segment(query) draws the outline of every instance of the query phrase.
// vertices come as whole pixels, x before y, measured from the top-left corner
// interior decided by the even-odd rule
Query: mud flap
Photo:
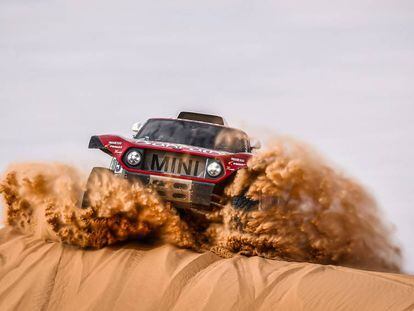
[[[109,169],[101,167],[94,167],[91,171],[86,184],[86,189],[83,195],[81,203],[81,208],[86,208],[90,206],[89,201],[89,194],[91,190],[90,186],[93,180],[101,178],[102,175],[105,174],[109,173],[113,174],[113,172]]]

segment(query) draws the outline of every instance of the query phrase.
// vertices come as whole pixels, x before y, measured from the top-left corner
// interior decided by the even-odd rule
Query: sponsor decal
[[[243,167],[246,165],[239,163],[231,163],[235,166]]]
[[[240,158],[236,158],[232,157],[231,160],[235,162],[245,163],[245,160]]]
[[[231,157],[230,160],[227,165],[228,165],[227,168],[228,170],[233,171],[238,170],[236,169],[241,168],[246,166],[246,160],[241,158],[239,158]]]
[[[187,149],[191,151],[195,151],[208,154],[224,154],[222,153],[217,151],[206,149],[195,147],[188,147]]]
[[[185,150],[198,152],[208,154],[226,154],[223,152],[216,151],[214,150],[206,149],[199,147],[189,146],[185,146],[178,144],[160,142],[142,141],[143,142],[138,142],[148,145],[159,147],[171,148],[179,150]]]
[[[177,144],[159,142],[155,141],[141,141],[138,143],[142,143],[151,146],[168,148],[172,148],[178,150],[183,150],[194,151],[203,153],[208,154],[226,154],[225,152],[221,152],[219,151],[201,148],[202,147],[185,146]]]

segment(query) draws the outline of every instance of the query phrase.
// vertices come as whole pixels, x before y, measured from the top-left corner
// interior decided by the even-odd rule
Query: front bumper
[[[209,206],[212,202],[212,197],[215,184],[182,179],[164,176],[141,174],[125,172],[125,177],[129,180],[137,179],[145,185],[149,185],[155,188],[161,198],[167,201],[195,204]]]

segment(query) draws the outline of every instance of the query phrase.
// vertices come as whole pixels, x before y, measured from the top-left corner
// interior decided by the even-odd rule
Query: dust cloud
[[[180,221],[178,214],[169,205],[164,203],[154,194],[152,189],[147,189],[138,184],[131,185],[127,180],[118,178],[108,174],[102,174],[91,181],[90,207],[83,209],[79,208],[85,188],[85,179],[75,168],[60,164],[45,164],[33,163],[14,165],[10,167],[1,184],[0,191],[3,195],[6,206],[5,214],[6,224],[16,228],[25,233],[31,233],[45,239],[61,241],[65,243],[85,247],[98,248],[128,239],[136,239],[164,237],[166,241],[184,247],[188,247],[194,244],[184,222]]]
[[[399,271],[401,257],[399,248],[390,240],[391,232],[375,201],[361,185],[341,175],[325,164],[323,160],[304,144],[285,138],[274,143],[270,149],[254,156],[248,164],[248,168],[238,172],[234,181],[226,190],[227,197],[236,197],[242,195],[258,202],[256,207],[236,210],[229,203],[222,211],[224,219],[223,225],[212,228],[215,246],[231,252],[297,261],[304,261],[316,263],[342,265],[384,271]]]
[[[199,251],[212,251],[225,257],[241,254],[248,256],[258,255],[266,258],[339,265],[383,271],[399,271],[401,258],[400,251],[390,239],[390,231],[373,198],[357,183],[343,176],[328,166],[306,146],[288,139],[273,142],[270,148],[257,154],[249,161],[247,169],[240,170],[225,190],[225,203],[223,208],[209,217],[190,217],[185,212],[177,210],[169,203],[163,202],[154,190],[107,173],[96,175],[90,183],[87,208],[80,208],[86,178],[77,169],[61,164],[30,163],[11,165],[0,183],[0,191],[5,203],[5,223],[24,233],[36,235],[44,239],[57,241],[85,248],[100,248],[117,242],[131,239],[164,242]],[[245,206],[235,206],[235,197],[250,203]],[[215,218],[221,221],[208,221]]]

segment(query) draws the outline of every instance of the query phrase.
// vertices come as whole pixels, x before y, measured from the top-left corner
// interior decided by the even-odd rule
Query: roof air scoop
[[[179,119],[183,119],[195,121],[199,121],[209,123],[220,125],[226,125],[226,123],[224,119],[220,116],[190,112],[180,112],[177,118]]]

